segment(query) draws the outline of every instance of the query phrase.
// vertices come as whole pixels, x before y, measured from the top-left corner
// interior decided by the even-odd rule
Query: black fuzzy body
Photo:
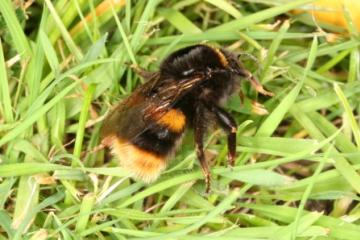
[[[167,57],[161,64],[158,72],[147,72],[141,69],[135,69],[146,81],[143,85],[139,86],[130,96],[116,107],[106,118],[102,130],[103,145],[114,146],[114,141],[125,142],[135,147],[146,154],[150,154],[166,161],[176,149],[181,140],[186,128],[193,128],[197,155],[206,178],[207,190],[210,186],[210,174],[203,150],[203,141],[210,124],[214,123],[220,126],[226,133],[228,138],[229,164],[234,165],[236,146],[236,123],[229,113],[222,109],[223,104],[229,96],[237,90],[239,83],[239,76],[246,77],[252,76],[242,65],[232,53],[206,45],[195,45],[177,50]],[[122,147],[117,147],[118,151],[122,156]],[[130,157],[127,161],[139,161]]]
[[[184,78],[195,72],[202,72],[205,76],[207,72],[212,72],[210,78],[205,80],[187,93],[173,104],[172,108],[179,109],[186,117],[187,127],[194,128],[194,118],[196,106],[201,102],[207,105],[214,105],[222,106],[228,97],[238,88],[239,82],[236,72],[231,67],[239,68],[238,64],[230,66],[235,58],[232,54],[221,49],[217,50],[206,45],[196,45],[181,49],[173,53],[164,60],[160,67],[160,79],[164,79],[164,81],[172,81],[175,86]],[[157,154],[165,156],[173,152],[177,141],[179,141],[183,132],[176,133],[155,123],[149,126],[141,135],[132,140],[132,143],[148,151],[152,151]],[[213,114],[207,111],[204,117],[204,122],[209,124],[213,122]],[[219,52],[227,59],[228,65],[224,66],[220,60]],[[158,84],[161,85],[161,80]]]

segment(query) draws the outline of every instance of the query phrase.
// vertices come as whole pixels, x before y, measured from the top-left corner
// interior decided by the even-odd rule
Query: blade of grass
[[[79,61],[83,58],[83,54],[82,53],[78,47],[72,39],[71,36],[65,26],[61,19],[57,13],[57,12],[50,0],[45,0],[45,2],[50,12],[52,17],[54,20],[56,24],[56,25],[60,31],[62,36],[63,37],[65,42],[69,49],[78,61]]]
[[[338,131],[339,129],[324,116],[317,112],[312,112],[308,113],[309,118],[314,122],[314,123],[321,131],[323,133],[328,137]],[[337,137],[335,139],[335,144],[336,148],[345,153],[354,153],[358,152],[356,147],[352,142],[344,133],[339,133]],[[358,159],[355,157],[356,158],[351,158],[349,157],[353,164],[359,163]]]
[[[22,28],[18,20],[15,12],[12,5],[13,3],[9,0],[3,0],[1,1],[0,2],[0,12],[1,12],[13,40],[14,46],[17,51],[20,55],[22,60],[25,60],[31,57],[32,51],[30,45]]]
[[[6,123],[10,123],[14,121],[14,116],[13,116],[11,100],[8,82],[7,72],[5,62],[1,38],[0,40],[0,95],[1,99],[0,104],[2,105],[4,120],[5,118]]]
[[[192,43],[199,42],[204,40],[213,41],[225,42],[230,41],[235,41],[239,39],[239,34],[243,39],[244,33],[242,32],[235,32],[230,30],[228,31],[222,31],[221,34],[215,34],[211,32],[206,32],[195,34],[186,34],[171,36],[165,36],[157,38],[152,38],[147,41],[147,45],[154,45],[169,44],[175,41],[181,37],[181,41],[178,43]],[[256,40],[273,40],[278,34],[277,32],[261,31],[247,31],[246,36]],[[306,33],[290,33],[288,32],[284,34],[283,39],[287,39],[312,38],[316,36],[321,36],[320,34],[312,33],[304,34]],[[257,49],[261,49],[259,46]]]
[[[12,192],[12,187],[14,186],[16,179],[14,178],[9,178],[9,179],[2,180],[4,181],[0,184],[0,211],[3,209],[5,209],[5,203],[6,203],[8,198]]]
[[[94,205],[96,199],[96,195],[93,193],[87,193],[82,200],[78,217],[76,224],[75,231],[79,233],[85,230],[88,224],[89,219],[90,217],[91,211]]]
[[[80,83],[78,82],[74,82],[61,91],[60,93],[39,109],[31,116],[22,121],[18,126],[7,133],[0,139],[0,146],[1,146],[12,140],[22,133],[27,129],[42,116],[47,112],[54,106],[56,105],[56,103],[62,99]]]
[[[310,178],[310,182],[305,191],[304,192],[299,205],[298,208],[293,224],[292,234],[291,235],[291,239],[294,240],[296,239],[299,226],[300,219],[303,214],[303,211],[305,207],[305,205],[307,201],[308,200],[314,185],[318,176],[322,171],[324,167],[324,166],[330,152],[329,149],[325,154],[322,160],[321,160],[314,173]],[[332,150],[332,147],[328,148]]]
[[[28,111],[26,116],[27,118],[21,122],[18,126],[7,133],[0,139],[0,146],[1,146],[15,138],[29,127],[48,111],[60,101],[64,97],[77,86],[81,82],[74,82],[65,88],[57,95],[44,105],[41,104],[46,100],[47,96],[51,93],[51,89],[46,93],[42,93],[34,103]],[[52,83],[52,88],[55,87],[58,82],[74,73],[79,72],[77,71],[82,71],[92,65],[97,64],[108,62],[113,62],[113,59],[102,59],[94,61],[85,63],[71,69],[67,72],[59,76],[56,81]]]
[[[14,240],[18,240],[23,239],[22,236],[22,234],[28,224],[30,224],[31,221],[39,211],[60,201],[64,196],[65,195],[61,192],[59,192],[45,199],[35,207],[34,208],[29,210],[26,215],[24,219],[21,223],[19,227],[16,231],[14,235]]]
[[[148,1],[139,21],[137,26],[133,34],[131,41],[131,45],[135,52],[137,52],[144,41],[144,34],[147,27],[145,23],[147,23],[150,18],[154,13],[157,6],[163,0],[151,0],[153,1]]]
[[[101,224],[96,225],[89,228],[81,232],[80,235],[81,237],[85,237],[91,234],[95,234],[96,233],[112,226],[120,221],[122,219],[114,219],[116,220],[107,221]]]
[[[275,56],[276,52],[278,49],[280,44],[283,39],[284,35],[287,31],[290,26],[290,24],[288,20],[282,24],[282,25],[277,35],[273,41],[272,42],[267,52],[264,63],[263,62],[263,67],[262,71],[260,75],[260,81],[263,82],[268,72],[269,68],[274,61]]]
[[[345,58],[351,51],[351,49],[346,49],[342,51],[334,57],[332,58],[327,62],[321,66],[315,71],[320,74],[324,73],[328,71]]]
[[[60,65],[56,52],[51,43],[48,37],[42,29],[40,29],[39,34],[40,42],[48,62],[53,72],[56,73],[59,71],[59,65]]]
[[[78,158],[80,159],[83,142],[86,122],[88,119],[89,111],[94,92],[96,88],[96,85],[92,84],[90,84],[90,85],[87,89],[84,96],[83,104],[80,115],[79,119],[79,123],[77,131],[76,136],[73,155]],[[76,166],[78,164],[74,161],[73,160],[72,165],[72,166]]]
[[[76,66],[61,74],[54,80],[53,81],[54,74],[50,73],[49,76],[51,83],[51,84],[44,89],[31,106],[28,108],[24,117],[28,117],[31,116],[43,106],[45,101],[49,98],[50,95],[57,85],[64,81],[68,78],[72,77],[75,74],[80,75],[90,67],[93,66],[100,64],[108,63],[112,63],[117,61],[117,59],[98,59],[100,60],[95,60],[79,64]],[[85,79],[85,83],[89,83],[86,81]]]
[[[345,42],[344,42],[334,45],[328,45],[326,44],[320,47],[317,54],[318,58],[320,56],[335,54],[340,51],[344,50],[358,47],[360,44],[358,41],[353,40],[349,40]],[[287,56],[286,55],[286,60],[292,62],[298,62],[307,58],[308,56],[308,49],[306,49],[299,51],[295,51]]]
[[[181,32],[185,34],[197,33],[201,33],[202,31],[186,17],[180,12],[174,9],[170,8],[163,8],[159,9],[160,14],[166,18],[173,26]]]
[[[81,111],[79,119],[79,125],[77,129],[75,141],[73,154],[75,157],[72,162],[71,165],[73,167],[79,166],[79,161],[76,159],[80,159],[82,149],[85,130],[86,121],[88,120],[89,111],[94,92],[96,88],[96,85],[92,84],[90,84],[85,93],[85,94]],[[65,202],[70,204],[70,195],[66,194]],[[78,231],[84,230],[81,228],[85,226],[81,225],[80,225],[81,230]],[[69,183],[69,185],[74,185],[73,183]],[[81,220],[82,224],[84,224],[83,221],[85,220]]]
[[[230,179],[237,180],[241,182],[248,183],[254,185],[269,187],[279,186],[283,185],[287,185],[291,183],[292,179],[269,170],[259,169],[255,169],[253,170],[249,170],[237,171],[229,172],[224,174],[220,174],[220,175]]]
[[[24,163],[4,164],[0,165],[0,177],[11,177],[20,176],[31,175],[35,174],[48,172],[57,170],[62,169],[67,170],[65,169],[69,169],[69,167],[61,165],[55,164],[43,163],[27,162],[29,163]]]
[[[137,62],[134,55],[133,50],[132,50],[128,39],[121,23],[118,17],[116,12],[115,11],[114,7],[112,4],[111,10],[117,26],[119,30],[123,41],[128,54],[132,63],[137,65]]]
[[[26,70],[25,79],[27,83],[28,91],[28,97],[24,100],[23,101],[25,104],[27,106],[32,104],[40,93],[40,84],[43,71],[44,67],[44,60],[45,56],[41,43],[39,36],[36,41],[36,44],[33,51],[33,55],[30,60],[28,67]]]
[[[47,163],[48,161],[48,159],[30,142],[26,140],[20,140],[16,142],[15,142],[13,146],[14,150],[21,151],[19,152],[23,152],[28,156],[33,158],[38,162],[42,162]]]
[[[350,57],[349,70],[348,78],[348,82],[353,82],[357,79],[360,79],[360,56],[359,49],[357,48],[353,48],[351,51]]]
[[[148,238],[151,239],[166,239],[183,236],[190,232],[198,229],[203,225],[218,215],[227,210],[231,209],[231,204],[239,197],[241,193],[239,189],[234,189],[226,198],[204,217],[195,223],[181,230],[166,234],[159,236],[155,238]]]
[[[332,230],[328,232],[328,237],[351,240],[356,239],[360,232],[360,231],[357,225],[346,222],[340,218],[335,218],[327,216],[321,216],[315,224]],[[297,211],[297,208],[290,207],[286,206],[280,206],[260,204],[254,204],[240,203],[239,205],[245,208],[249,208],[259,212],[268,218],[277,220],[282,222],[291,223]],[[309,214],[309,211],[304,211],[303,214]]]
[[[131,29],[131,24],[132,6],[131,1],[126,1],[125,8],[125,24],[127,32],[128,33],[130,33]]]
[[[334,89],[340,101],[344,108],[346,115],[350,122],[351,129],[352,129],[356,144],[358,149],[360,150],[360,129],[355,118],[349,103],[346,98],[345,95],[339,86],[335,82],[334,87]]]
[[[349,4],[342,4],[343,15],[345,19],[348,31],[353,38],[359,37],[359,30],[358,32],[356,25],[355,27],[354,21],[356,21],[356,17],[351,14],[348,8],[352,6]]]
[[[353,188],[355,190],[359,193],[360,191],[360,186],[356,183],[360,182],[360,177],[353,166],[346,159],[342,157],[335,157],[333,165],[347,181]],[[316,139],[321,140],[326,139],[321,132],[310,119],[307,115],[294,105],[291,110],[291,113],[295,118],[304,128],[308,132],[310,136]],[[338,153],[336,149],[332,148],[330,153]],[[325,147],[326,150],[329,146]]]
[[[278,105],[266,119],[261,125],[256,134],[256,136],[269,136],[273,133],[280,123],[286,114],[294,103],[297,97],[298,96],[310,69],[311,69],[316,58],[318,41],[317,42],[317,37],[314,37],[310,50],[308,59],[305,70],[302,77],[299,82],[282,101]]]
[[[334,105],[338,103],[339,103],[339,99],[334,91],[329,91],[328,89],[319,92],[316,96],[312,96],[304,99],[295,104],[305,112],[311,112],[316,111],[322,109],[329,108]],[[347,98],[352,98],[358,94],[360,93],[360,82],[355,82],[353,83],[345,84],[344,87],[344,93]]]
[[[54,8],[55,12],[59,13],[59,18],[63,25],[67,28],[71,25],[78,14],[76,7],[74,4],[74,1],[63,0],[59,0],[59,1],[54,2],[55,6]],[[46,32],[52,44],[55,44],[58,39],[61,35],[61,29],[57,28],[56,29],[57,22],[58,21],[53,18],[53,16],[49,15],[49,16],[46,20],[48,23],[46,27]],[[76,0],[77,2],[80,6],[84,6],[85,3],[89,3],[88,1],[84,0]],[[47,4],[48,3],[44,3],[44,8]]]
[[[299,217],[298,222],[294,222],[290,224],[286,227],[280,229],[272,234],[270,239],[273,240],[281,240],[294,239],[297,237],[301,236],[301,234],[309,228],[321,217],[322,213],[316,212],[313,212],[309,213],[303,214],[303,216]],[[296,232],[291,232],[291,231],[296,225]]]
[[[301,151],[309,151],[318,145],[319,141],[315,140],[295,139],[291,138],[271,137],[246,137],[240,136],[238,142],[242,147],[247,147],[257,149],[259,153],[266,152],[272,152],[276,155],[284,156],[291,155],[295,154]]]
[[[11,226],[11,218],[5,210],[0,210],[0,225],[1,229],[3,229],[7,234],[10,239],[12,239],[14,235],[15,231],[14,230]]]
[[[157,192],[159,192],[163,190],[179,184],[182,183],[195,180],[200,178],[202,177],[201,172],[198,171],[193,173],[181,175],[168,180],[163,181],[153,185],[150,187],[136,194],[120,204],[119,207],[126,207],[133,203],[146,197]]]
[[[230,15],[237,19],[241,18],[242,16],[241,12],[236,9],[232,4],[227,1],[223,0],[204,0],[207,2],[215,6],[220,9],[221,9]]]
[[[212,33],[216,32],[241,30],[254,24],[262,21],[269,18],[276,16],[303,5],[315,1],[313,0],[297,0],[289,2],[289,3],[274,7],[263,10],[247,16],[243,17],[239,19],[228,22],[216,27],[207,30],[207,32],[212,32]]]
[[[79,2],[80,1],[74,0],[72,1],[75,6],[77,12],[81,20],[81,23],[84,28],[88,38],[93,42],[95,41],[94,37],[91,32],[90,29],[89,25],[84,16],[81,9],[81,6]]]

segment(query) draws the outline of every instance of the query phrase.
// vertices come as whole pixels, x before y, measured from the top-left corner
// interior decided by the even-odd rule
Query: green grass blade
[[[11,223],[11,218],[7,213],[5,210],[0,210],[0,226],[7,234],[11,240],[13,237],[15,232],[13,228],[12,230]]]
[[[317,48],[317,39],[316,36],[313,40],[309,54],[309,57],[307,63],[306,68],[300,81],[280,103],[272,112],[263,123],[257,131],[256,136],[270,136],[275,130],[291,107],[294,103],[297,97],[312,66],[316,58]]]
[[[340,173],[344,179],[346,179],[349,184],[358,192],[360,192],[360,186],[356,183],[360,181],[360,177],[355,168],[343,157],[338,156],[340,157],[334,157],[334,161],[333,164]],[[318,128],[315,125],[305,113],[295,106],[293,106],[291,110],[291,112],[299,123],[304,127],[309,134],[311,136],[316,139],[322,140],[325,138]],[[330,152],[331,153],[337,153],[336,149],[332,148]],[[330,146],[328,146],[324,149],[326,149]]]
[[[136,50],[137,52],[143,42],[143,37],[146,30],[146,26],[145,24],[154,13],[155,10],[157,6],[162,0],[153,0],[151,1],[147,1],[146,7],[145,8],[138,23],[138,25],[135,30],[133,34],[133,36],[131,42],[132,49]]]
[[[221,175],[225,177],[247,183],[255,185],[269,187],[273,187],[290,184],[293,180],[289,178],[281,175],[269,170],[257,169],[253,169],[255,170],[234,171],[226,173],[220,174]]]
[[[334,89],[342,104],[345,110],[346,115],[350,122],[350,126],[351,126],[356,143],[356,144],[359,150],[360,148],[360,129],[358,124],[355,118],[349,103],[346,98],[345,95],[339,86],[335,82],[334,87]]]
[[[88,223],[90,216],[91,211],[94,205],[96,199],[96,195],[93,193],[87,193],[82,200],[82,202],[80,208],[78,219],[76,223],[75,231],[77,232],[81,232],[85,230],[88,224]]]
[[[350,49],[346,49],[341,52],[333,58],[331,59],[316,70],[316,72],[321,74],[322,73],[326,72],[332,68],[347,56],[351,51]]]
[[[283,39],[284,35],[290,26],[290,25],[289,21],[285,21],[282,25],[278,33],[278,34],[272,42],[267,52],[267,54],[264,62],[262,71],[260,75],[260,81],[263,82],[268,72],[269,68],[274,61],[276,51],[278,50],[280,44]]]
[[[68,31],[64,25],[64,24],[56,11],[56,10],[50,0],[45,0],[45,2],[56,24],[60,31],[62,36],[70,51],[74,54],[75,58],[79,61],[83,58],[83,55],[81,51],[75,43],[71,37]]]
[[[227,1],[223,0],[207,0],[205,1],[215,6],[220,9],[221,9],[230,15],[237,19],[241,18],[242,16],[241,12],[236,9],[232,4]]]
[[[22,234],[26,227],[31,221],[31,220],[39,211],[60,201],[64,196],[61,191],[45,199],[34,208],[29,210],[26,215],[24,219],[21,223],[19,227],[14,235],[14,240],[22,239]]]
[[[2,0],[4,1],[0,1],[0,11],[2,14],[7,25],[9,31],[13,40],[14,46],[21,57],[21,59],[25,60],[31,57],[32,51],[30,45],[22,28],[17,18],[16,14],[12,5],[13,3],[9,0]]]
[[[91,84],[86,91],[83,102],[83,106],[82,107],[79,119],[79,123],[76,135],[74,151],[73,153],[75,157],[80,158],[83,143],[85,128],[86,121],[88,120],[89,111],[94,92],[96,88],[95,84]],[[76,162],[72,162],[72,166],[77,166]]]
[[[325,165],[325,163],[328,157],[327,155],[331,152],[330,151],[326,151],[325,155],[317,167],[314,173],[310,178],[310,183],[307,187],[301,199],[294,221],[293,226],[293,230],[291,236],[292,239],[294,240],[296,239],[299,226],[300,218],[305,207],[305,205],[310,195],[316,180],[318,176],[322,171]],[[332,147],[328,148],[331,149]]]
[[[137,64],[133,51],[131,48],[128,38],[126,35],[125,31],[118,17],[116,12],[115,11],[114,7],[112,5],[112,13],[115,20],[117,26],[120,32],[123,41],[129,56],[133,64]]]
[[[295,8],[297,8],[308,3],[312,2],[314,0],[295,0],[285,4],[267,9],[257,12],[248,16],[243,17],[239,19],[228,22],[216,27],[210,29],[207,31],[215,33],[214,32],[230,31],[240,30],[250,26],[253,24],[257,23],[269,18],[279,15]]]
[[[156,239],[166,239],[183,236],[190,232],[198,229],[207,222],[211,220],[213,218],[225,211],[230,209],[231,208],[231,204],[240,196],[240,191],[239,189],[235,189],[215,208],[211,211],[204,217],[200,220],[196,222],[196,223],[185,228],[181,230],[171,233],[156,237]]]
[[[55,72],[59,71],[59,65],[60,65],[56,52],[51,43],[48,37],[42,29],[40,29],[39,34],[40,42],[48,62],[53,72]]]
[[[38,38],[35,45],[32,58],[30,60],[28,68],[26,70],[25,79],[27,83],[29,95],[24,102],[25,105],[31,105],[35,100],[39,94],[40,92],[40,84],[43,71],[44,67],[44,61],[45,55],[42,47],[39,38]]]
[[[12,110],[12,106],[8,81],[7,73],[4,56],[1,38],[0,40],[0,95],[1,99],[0,103],[2,106],[4,119],[5,118],[6,123],[10,123],[14,121],[14,118]]]
[[[20,123],[17,127],[13,129],[3,136],[0,140],[0,146],[1,146],[17,137],[18,136],[22,133],[48,111],[54,106],[55,106],[57,102],[61,100],[80,83],[78,82],[74,82],[61,91],[57,96],[52,99],[46,104],[42,107],[34,114],[31,117],[27,118]]]
[[[185,34],[197,33],[201,33],[202,31],[180,12],[174,9],[168,8],[163,8],[159,10],[160,14],[166,18],[173,26],[181,32]]]
[[[358,48],[353,48],[351,51],[350,58],[349,69],[348,82],[353,82],[357,79],[360,79],[360,53]]]
[[[28,162],[26,163],[4,164],[0,165],[0,177],[9,177],[20,176],[31,175],[40,173],[44,173],[60,169],[68,169],[68,167],[60,165],[55,164],[43,163]]]

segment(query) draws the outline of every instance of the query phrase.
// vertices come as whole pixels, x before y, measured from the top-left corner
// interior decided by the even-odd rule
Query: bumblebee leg
[[[215,105],[210,105],[212,106],[207,106],[207,107],[210,111],[214,113],[221,128],[227,133],[228,137],[228,162],[230,166],[234,166],[236,154],[236,139],[237,125],[235,121],[231,115],[227,112],[219,107]]]
[[[268,96],[274,96],[274,93],[268,91],[264,89],[262,85],[254,76],[250,74],[249,77],[250,82],[252,86],[253,86],[255,90],[263,95]]]
[[[200,162],[201,167],[204,175],[205,177],[206,189],[206,193],[210,193],[209,192],[211,188],[211,175],[208,164],[205,158],[204,151],[203,141],[206,130],[206,126],[204,122],[204,114],[205,108],[203,104],[199,103],[197,106],[194,121],[194,133],[197,157]]]
[[[251,84],[257,92],[263,95],[268,96],[274,96],[274,93],[271,92],[264,89],[261,83],[257,80],[255,76],[254,76],[247,70],[245,68],[242,64],[239,64],[239,68],[237,70],[237,74],[240,76],[244,77],[249,80]]]

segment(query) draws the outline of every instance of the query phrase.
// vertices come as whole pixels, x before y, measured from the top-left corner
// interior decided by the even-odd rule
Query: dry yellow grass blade
[[[125,0],[104,0],[96,7],[95,12],[96,17],[102,16],[103,14],[108,12],[110,13],[112,7],[115,7],[113,8],[118,9],[124,6],[125,4]],[[73,36],[77,34],[84,26],[85,22],[87,23],[87,24],[92,22],[94,20],[94,16],[93,12],[89,12],[84,19],[86,21],[80,21],[76,26],[71,29],[70,34]]]

